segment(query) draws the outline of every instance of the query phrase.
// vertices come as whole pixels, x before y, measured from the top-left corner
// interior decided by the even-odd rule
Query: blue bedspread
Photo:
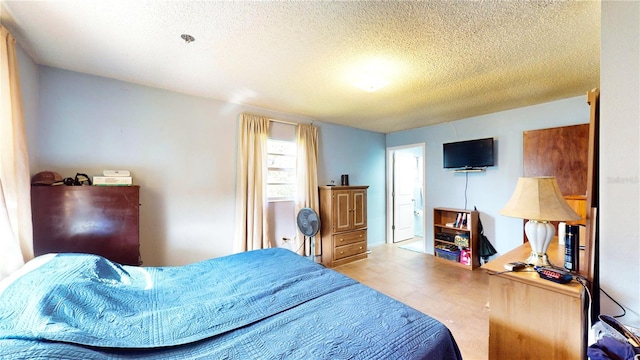
[[[238,254],[179,267],[144,267],[122,266],[95,255],[59,254],[36,270],[27,273],[10,284],[0,296],[0,358],[43,358],[94,359],[117,358],[181,359],[192,358],[223,359],[394,359],[460,359],[460,353],[448,329],[435,320],[345,276],[283,249],[269,249]]]

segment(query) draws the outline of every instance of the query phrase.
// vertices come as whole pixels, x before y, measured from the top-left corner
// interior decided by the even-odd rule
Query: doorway
[[[396,147],[387,148],[387,243],[392,243],[420,241],[420,248],[424,250],[424,229],[425,225],[424,212],[425,201],[424,196],[424,173],[425,143],[420,143]]]

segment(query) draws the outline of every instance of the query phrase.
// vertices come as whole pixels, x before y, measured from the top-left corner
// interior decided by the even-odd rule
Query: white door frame
[[[423,194],[426,194],[426,177],[425,154],[426,147],[424,143],[418,143],[414,144],[404,145],[401,146],[387,147],[386,152],[386,222],[387,226],[386,244],[393,244],[393,231],[392,227],[393,223],[393,199],[392,195],[393,191],[393,153],[398,150],[420,147],[422,151],[423,172],[422,177],[422,184]],[[426,204],[426,198],[423,201],[423,221],[423,229],[426,233],[426,214],[425,210]]]

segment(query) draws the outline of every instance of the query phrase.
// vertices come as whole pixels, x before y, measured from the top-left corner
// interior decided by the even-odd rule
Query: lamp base
[[[549,262],[548,257],[546,253],[538,253],[534,251],[532,251],[530,256],[529,257],[526,261],[526,263],[535,266],[551,266],[551,263]]]

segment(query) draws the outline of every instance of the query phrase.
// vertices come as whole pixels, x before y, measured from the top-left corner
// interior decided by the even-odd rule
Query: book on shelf
[[[455,227],[460,227],[462,223],[462,213],[457,213],[456,220],[454,226]]]

